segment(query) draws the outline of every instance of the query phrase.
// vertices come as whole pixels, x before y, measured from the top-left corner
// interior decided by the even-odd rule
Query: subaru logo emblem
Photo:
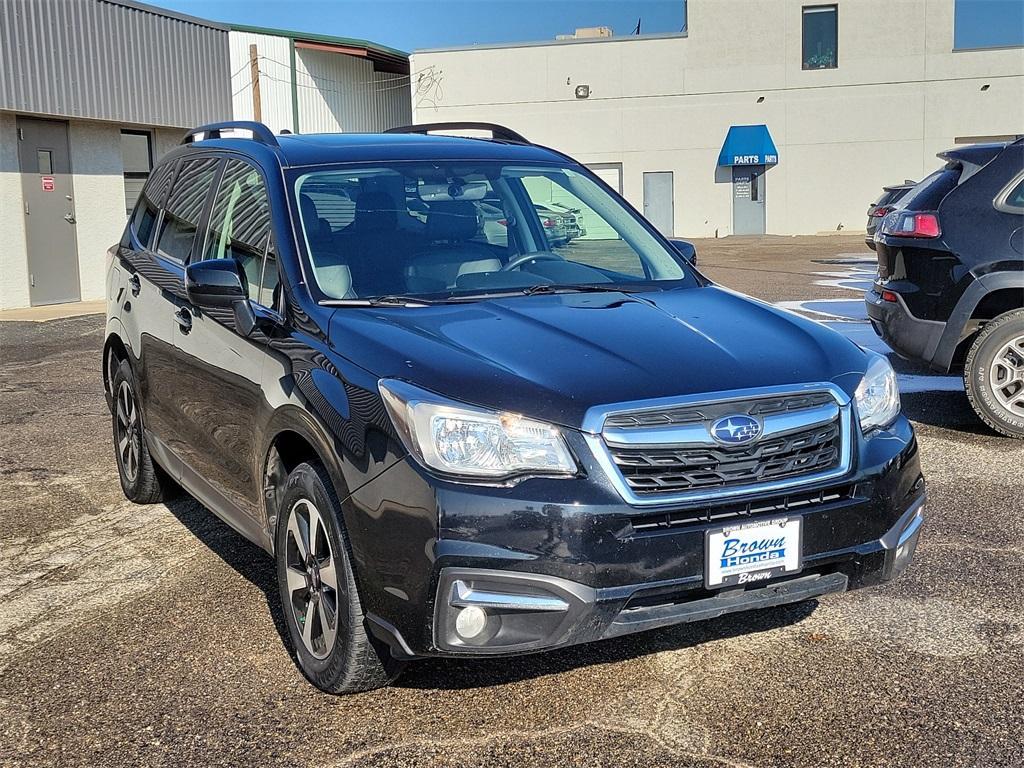
[[[761,423],[754,418],[743,414],[735,414],[718,419],[711,426],[709,431],[714,440],[724,445],[740,445],[752,442],[760,436],[762,431]]]

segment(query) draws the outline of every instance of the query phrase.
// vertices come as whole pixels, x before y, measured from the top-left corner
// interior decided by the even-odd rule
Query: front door
[[[178,430],[182,439],[174,445],[183,462],[182,479],[205,502],[226,513],[226,505],[247,517],[233,516],[229,522],[245,531],[255,530],[262,520],[261,479],[255,473],[263,458],[258,455],[257,415],[262,407],[261,376],[267,339],[258,329],[249,334],[241,332],[230,309],[203,309],[184,299],[177,313],[187,321],[179,324],[175,343],[177,361],[175,379],[179,392]],[[270,234],[271,214],[266,186],[257,168],[232,157],[226,160],[213,200],[206,234],[200,232],[192,251],[191,262],[210,259],[234,260],[241,268],[251,301],[266,308],[272,305],[277,279],[277,266]]]
[[[80,297],[80,287],[74,209],[74,203],[67,124],[59,121],[18,118],[16,124],[19,141],[19,163],[22,181],[30,287],[30,302],[33,306],[78,301]]]
[[[765,165],[757,166],[732,166],[733,200],[733,234],[738,235],[765,235]]]
[[[645,217],[664,237],[674,237],[674,205],[673,172],[667,172],[645,172],[643,176],[644,188],[643,211]]]

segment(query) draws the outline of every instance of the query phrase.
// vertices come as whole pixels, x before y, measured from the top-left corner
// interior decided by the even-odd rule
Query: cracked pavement
[[[38,323],[0,322],[0,745],[0,765],[123,766],[133,765],[468,766],[1021,766],[1024,760],[1024,445],[989,433],[971,414],[962,391],[914,391],[903,402],[917,428],[930,492],[927,522],[915,562],[902,580],[877,588],[534,656],[503,660],[426,661],[414,665],[392,688],[345,698],[326,697],[307,684],[285,650],[272,561],[186,496],[165,505],[135,506],[124,500],[117,479],[99,368],[103,326],[100,315]],[[773,302],[851,295],[806,278],[822,260],[865,251],[858,236],[697,241],[702,269],[719,282]]]

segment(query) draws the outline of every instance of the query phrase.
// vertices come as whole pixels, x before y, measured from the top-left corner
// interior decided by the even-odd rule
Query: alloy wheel
[[[1024,415],[1024,334],[1009,340],[995,354],[989,368],[989,382],[994,396],[999,404],[1016,416]]]
[[[118,389],[116,404],[117,432],[117,448],[123,472],[130,483],[134,483],[138,475],[141,449],[141,426],[138,419],[138,413],[130,384],[126,381],[122,381]]]
[[[331,653],[337,636],[339,599],[338,579],[333,550],[324,520],[312,502],[306,499],[301,499],[294,504],[289,512],[287,528],[285,563],[290,610],[301,635],[305,649],[317,659],[324,659]]]

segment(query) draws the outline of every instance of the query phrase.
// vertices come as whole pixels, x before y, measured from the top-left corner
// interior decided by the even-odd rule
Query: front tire
[[[967,355],[964,374],[965,388],[973,409],[986,424],[1001,434],[1024,440],[1024,309],[1004,313],[986,324],[975,339]]]
[[[277,524],[275,548],[279,589],[291,644],[301,671],[315,686],[328,693],[343,694],[367,691],[387,685],[397,677],[404,665],[392,657],[389,650],[379,646],[366,632],[363,613],[356,586],[348,544],[340,520],[340,505],[326,472],[318,465],[302,463],[288,475]]]

